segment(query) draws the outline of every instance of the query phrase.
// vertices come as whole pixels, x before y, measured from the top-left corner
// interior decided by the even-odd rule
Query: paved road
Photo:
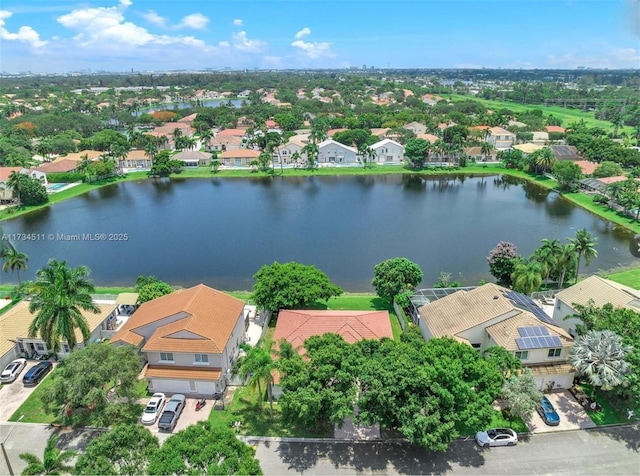
[[[260,442],[257,446],[257,455],[264,473],[268,475],[303,474],[313,475],[396,474],[439,474],[544,475],[640,475],[640,427],[636,426],[602,430],[574,431],[534,435],[523,440],[515,447],[479,449],[473,441],[456,441],[447,453],[441,454],[429,452],[399,443],[320,443]]]

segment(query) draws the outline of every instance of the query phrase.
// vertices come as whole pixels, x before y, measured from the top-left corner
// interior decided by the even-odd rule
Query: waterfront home
[[[235,149],[233,150],[227,150],[220,153],[219,158],[221,165],[228,166],[237,166],[250,167],[252,161],[257,160],[260,155],[259,151],[251,149]]]
[[[143,150],[139,150],[135,149],[128,152],[125,158],[119,158],[118,161],[119,168],[122,170],[133,169],[150,169],[153,164],[153,159]]]
[[[357,149],[345,145],[330,139],[328,139],[318,144],[318,156],[317,160],[318,164],[353,164],[358,162]]]
[[[225,136],[217,135],[209,140],[209,141],[206,145],[206,149],[209,151],[219,151],[234,150],[242,148],[244,141],[242,136],[231,135]]]
[[[177,160],[182,162],[185,167],[193,167],[206,166],[210,165],[211,161],[212,154],[205,152],[190,150],[182,151],[173,156],[172,159]]]
[[[274,159],[275,163],[289,164],[296,163],[292,157],[297,153],[299,156],[297,163],[304,163],[307,159],[306,153],[302,152],[302,149],[309,143],[301,138],[305,136],[292,136],[285,145],[279,147],[274,153]]]
[[[376,153],[373,161],[379,164],[391,163],[402,164],[404,161],[404,146],[399,143],[389,139],[384,139],[371,145],[370,148]]]
[[[566,389],[572,387],[575,371],[568,362],[568,355],[573,342],[571,335],[550,317],[527,296],[492,283],[488,283],[470,290],[459,290],[419,307],[417,311],[417,323],[425,339],[448,337],[471,346],[481,353],[493,346],[503,347],[521,361],[523,366],[532,370],[538,389]]]
[[[217,290],[201,284],[190,288],[177,291],[142,304],[110,341],[112,345],[132,345],[141,352],[148,363],[143,370],[150,392],[177,393],[206,396],[225,390],[234,363],[238,356],[240,344],[244,341],[245,327],[244,301]]]
[[[497,151],[510,149],[516,140],[516,135],[513,133],[501,127],[492,127],[488,130],[490,133],[485,140],[494,147]]]

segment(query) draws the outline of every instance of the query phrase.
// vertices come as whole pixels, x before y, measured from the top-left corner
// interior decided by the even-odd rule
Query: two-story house
[[[318,164],[352,164],[358,161],[356,149],[345,145],[330,139],[328,139],[318,144],[318,155],[317,160]]]
[[[220,291],[201,284],[191,288],[177,291],[142,304],[119,331],[110,339],[113,345],[133,345],[141,352],[148,364],[143,371],[150,391],[159,392],[209,396],[224,389],[245,335],[244,302]]]
[[[460,290],[418,308],[418,324],[425,339],[441,337],[449,337],[466,344],[481,352],[492,346],[501,346],[520,359],[524,367],[531,370],[539,389],[564,389],[572,387],[575,371],[568,362],[568,355],[574,339],[527,296],[491,283],[469,290]]]
[[[426,133],[427,129],[426,125],[415,121],[409,123],[404,125],[403,128],[411,131],[415,134],[417,135]]]
[[[379,164],[391,163],[402,164],[404,161],[404,146],[399,143],[389,139],[384,139],[371,145],[370,147],[375,153],[374,161]]]
[[[274,162],[278,164],[281,162],[284,164],[301,164],[307,161],[306,153],[302,151],[308,142],[301,138],[304,137],[298,135],[290,138],[288,142],[282,146],[278,147],[276,152],[274,150]]]
[[[572,335],[575,335],[576,325],[581,324],[581,320],[575,315],[579,313],[576,306],[587,306],[591,300],[595,307],[601,307],[609,302],[616,308],[627,308],[640,313],[640,292],[627,286],[593,275],[568,288],[556,293],[554,306],[553,319]]]
[[[487,136],[486,141],[494,147],[497,151],[510,149],[516,140],[516,135],[513,133],[501,127],[493,127],[488,130],[491,133]]]

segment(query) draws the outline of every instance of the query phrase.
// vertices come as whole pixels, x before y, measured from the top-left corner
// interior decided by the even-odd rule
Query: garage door
[[[159,379],[149,379],[149,390],[153,392],[160,392],[168,394],[180,393],[184,394],[213,395],[217,390],[216,383],[211,381],[197,381],[181,380]]]
[[[573,383],[574,375],[575,374],[572,373],[568,374],[546,375],[535,377],[536,384],[539,390],[543,391],[548,390],[551,385],[553,386],[553,389],[570,389]]]

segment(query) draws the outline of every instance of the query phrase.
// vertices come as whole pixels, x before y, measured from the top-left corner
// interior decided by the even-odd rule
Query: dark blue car
[[[52,362],[46,361],[42,361],[37,364],[30,369],[23,377],[23,385],[28,386],[33,385],[37,385],[51,370],[53,366]]]
[[[545,395],[541,401],[538,407],[538,412],[545,423],[550,426],[555,426],[559,425],[560,421],[560,417],[556,411],[553,405]]]

